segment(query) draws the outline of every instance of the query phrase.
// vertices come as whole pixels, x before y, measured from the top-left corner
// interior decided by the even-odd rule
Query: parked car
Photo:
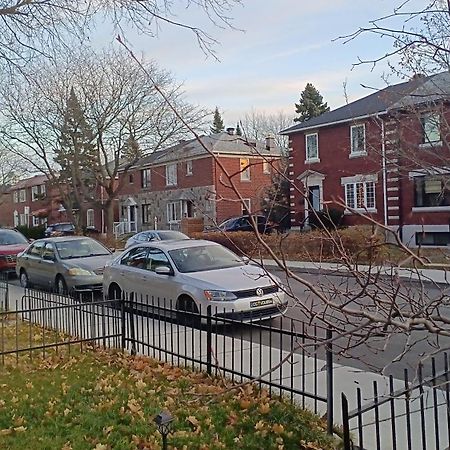
[[[122,294],[134,295],[138,302],[143,301],[140,307],[145,310],[145,302],[150,302],[152,297],[154,302],[165,302],[166,308],[173,308],[182,321],[187,316],[184,312],[189,312],[206,314],[207,306],[212,306],[212,315],[246,321],[259,318],[268,319],[281,315],[287,307],[284,291],[280,288],[281,284],[279,279],[257,266],[247,264],[238,256],[220,244],[204,240],[154,241],[133,246],[105,267],[103,287],[105,295],[112,299],[121,298]]]
[[[174,240],[181,240],[190,239],[187,235],[181,232],[172,230],[150,230],[138,233],[129,238],[126,243],[125,248],[127,248],[133,245],[139,244],[143,242],[157,241]]]
[[[206,232],[217,231],[227,232],[244,231],[255,231],[249,215],[244,215],[237,217],[231,218],[226,220],[216,227],[212,227],[209,229],[205,230]],[[258,233],[264,233],[269,234],[276,229],[276,225],[263,215],[255,215],[251,217],[253,217],[257,225]]]
[[[60,236],[64,236],[71,235],[75,234],[75,227],[73,223],[67,222],[61,222],[63,223],[58,223],[52,224],[47,227],[45,231],[45,237]]]
[[[26,237],[16,230],[8,229],[0,229],[0,272],[15,272],[17,255],[22,252],[28,247],[29,243]]]
[[[24,252],[18,255],[16,270],[21,286],[26,287],[33,285],[38,285],[53,289],[62,294],[72,291],[102,290],[103,272],[106,263],[112,259],[113,253],[99,242],[89,237],[81,237],[69,236],[67,237],[56,237],[46,238],[34,241]]]

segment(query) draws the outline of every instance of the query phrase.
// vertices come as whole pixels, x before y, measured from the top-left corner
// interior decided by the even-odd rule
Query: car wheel
[[[56,292],[61,295],[64,295],[68,293],[67,285],[64,279],[61,275],[58,275],[55,281]]]
[[[121,304],[120,301],[122,298],[122,291],[120,287],[116,284],[114,283],[109,286],[108,293],[108,300],[120,300],[112,302],[111,306],[114,308],[120,308]]]
[[[27,273],[23,268],[20,272],[19,279],[21,287],[26,288],[30,287],[30,284],[29,279]]]
[[[197,327],[201,324],[201,320],[197,306],[192,298],[188,296],[183,296],[178,299],[177,304],[177,321],[182,324],[193,327]]]

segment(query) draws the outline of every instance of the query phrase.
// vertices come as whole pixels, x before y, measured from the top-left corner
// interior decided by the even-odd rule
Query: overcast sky
[[[373,92],[360,85],[382,88],[386,85],[382,78],[383,74],[390,73],[385,62],[375,67],[364,65],[351,69],[358,57],[365,58],[377,57],[392,49],[389,39],[365,36],[346,44],[335,38],[351,33],[361,26],[367,26],[370,20],[392,12],[398,0],[243,0],[243,7],[236,7],[232,13],[236,29],[218,29],[211,26],[201,14],[194,10],[179,11],[179,19],[205,29],[221,43],[215,49],[219,61],[206,57],[199,48],[192,33],[176,27],[162,26],[157,37],[140,36],[128,30],[125,33],[136,54],[143,54],[158,61],[160,66],[171,71],[179,81],[183,82],[189,101],[213,109],[217,105],[221,111],[226,126],[233,126],[247,112],[253,110],[271,113],[281,110],[294,117],[294,105],[307,82],[313,83],[331,107],[335,108],[345,103],[343,83],[345,83],[349,99],[353,100]],[[108,40],[113,35],[102,29],[102,40]],[[425,2],[418,0],[412,3],[420,4]],[[397,78],[391,78],[391,82],[397,82]]]

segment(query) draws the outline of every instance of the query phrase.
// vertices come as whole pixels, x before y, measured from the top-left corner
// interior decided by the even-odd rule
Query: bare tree
[[[234,6],[240,4],[242,0],[203,0],[172,2],[164,0],[100,0],[77,1],[63,0],[4,0],[0,6],[0,60],[8,69],[21,68],[32,58],[39,55],[52,56],[59,46],[67,46],[70,39],[74,38],[84,40],[88,34],[93,21],[103,18],[109,20],[119,33],[127,26],[154,37],[163,23],[173,26],[181,27],[193,33],[201,49],[207,54],[214,55],[214,47],[217,42],[215,38],[191,22],[189,15],[193,9],[201,11],[216,27],[232,27],[231,12]],[[178,10],[185,12],[186,17],[177,17],[176,12],[178,6],[185,7]]]
[[[6,148],[27,161],[40,171],[49,175],[52,180],[59,181],[59,167],[54,161],[61,153],[61,135],[64,128],[67,105],[71,92],[75,93],[87,126],[91,130],[92,138],[89,160],[83,168],[84,173],[88,172],[98,188],[78,192],[80,198],[92,202],[106,211],[108,233],[112,233],[113,219],[113,202],[122,187],[123,179],[116,179],[119,169],[125,174],[141,156],[177,141],[186,136],[186,129],[157,94],[154,85],[148,82],[148,78],[119,51],[105,51],[99,54],[84,50],[37,67],[30,73],[28,85],[21,80],[4,86],[1,93],[4,125],[1,131],[1,138]],[[170,74],[158,68],[155,63],[143,63],[147,69],[187,121],[195,127],[201,127],[208,114],[202,110],[185,102],[180,85],[175,82]],[[69,191],[81,189],[84,184],[72,177],[74,184]],[[68,190],[60,185],[61,194],[67,202]]]

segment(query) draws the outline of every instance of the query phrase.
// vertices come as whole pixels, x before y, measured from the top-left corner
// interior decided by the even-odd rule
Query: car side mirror
[[[155,268],[155,273],[159,275],[171,275],[173,274],[172,269],[166,266],[159,266]]]

